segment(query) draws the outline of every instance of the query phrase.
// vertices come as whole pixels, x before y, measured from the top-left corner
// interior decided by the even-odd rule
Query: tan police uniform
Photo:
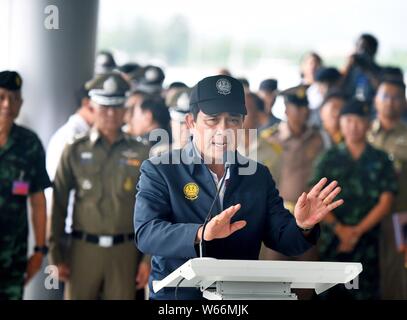
[[[71,269],[66,289],[66,298],[71,299],[134,299],[136,290],[136,274],[141,255],[134,245],[133,216],[137,183],[139,178],[141,162],[148,157],[148,148],[125,134],[119,128],[116,142],[109,144],[95,126],[90,132],[68,144],[64,150],[55,176],[52,209],[50,247],[51,258],[54,264],[65,263]],[[126,85],[117,75],[111,76],[99,76],[96,86],[95,96],[90,96],[101,107],[124,107]],[[65,246],[64,230],[69,194],[71,190],[75,191],[72,225],[73,230],[70,239],[70,245]]]

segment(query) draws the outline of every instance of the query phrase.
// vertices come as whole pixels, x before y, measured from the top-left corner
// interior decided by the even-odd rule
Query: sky
[[[137,16],[142,16],[159,24],[163,24],[176,14],[181,14],[187,17],[193,33],[208,37],[220,37],[224,35],[228,35],[236,39],[237,43],[249,41],[262,41],[265,45],[272,46],[286,45],[296,47],[310,47],[330,53],[337,51],[350,51],[355,40],[361,32],[370,32],[377,35],[381,43],[381,53],[386,54],[393,49],[402,49],[407,50],[407,41],[405,34],[407,27],[407,1],[399,0],[343,0],[339,1],[317,0],[302,1],[298,0],[271,1],[259,0],[242,1],[218,0],[195,1],[179,0],[164,1],[152,0],[147,1],[133,0],[101,0],[99,22],[100,30],[108,30],[120,25],[124,26],[132,24]]]

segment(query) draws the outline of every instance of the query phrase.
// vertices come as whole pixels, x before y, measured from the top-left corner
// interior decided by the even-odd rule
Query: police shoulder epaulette
[[[85,139],[89,136],[88,135],[87,133],[79,133],[75,135],[68,141],[68,144],[72,144],[76,143],[80,141],[87,140]]]

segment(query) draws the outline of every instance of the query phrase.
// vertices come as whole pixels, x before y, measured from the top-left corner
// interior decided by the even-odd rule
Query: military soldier
[[[401,122],[401,116],[406,108],[405,85],[402,81],[396,80],[385,80],[379,85],[375,100],[375,105],[377,112],[377,118],[373,123],[372,128],[368,136],[369,141],[376,147],[388,153],[394,162],[399,185],[399,191],[395,200],[395,204],[392,212],[407,212],[407,126]],[[381,279],[382,297],[385,299],[407,299],[407,269],[404,264],[404,255],[396,250],[394,231],[392,220],[392,215],[388,215],[382,222],[381,229],[380,249]]]
[[[132,220],[136,188],[141,162],[147,158],[148,150],[144,145],[132,139],[121,131],[124,113],[125,92],[130,88],[127,83],[119,74],[110,73],[98,77],[89,93],[95,112],[95,124],[89,133],[75,140],[65,148],[55,177],[54,186],[50,243],[52,260],[58,267],[59,278],[67,281],[66,296],[70,299],[134,299],[136,288],[136,273],[140,255],[133,243],[134,236]],[[64,251],[64,223],[67,212],[68,198],[70,190],[75,190],[72,239],[70,249]],[[140,265],[137,278],[138,286],[146,285],[150,265],[143,261]]]
[[[332,298],[357,299],[379,299],[379,266],[378,255],[379,223],[390,212],[394,199],[394,195],[397,190],[397,184],[392,162],[387,154],[371,146],[366,140],[366,134],[369,127],[369,107],[366,102],[351,100],[341,109],[340,125],[345,142],[333,147],[324,154],[317,163],[312,183],[324,175],[330,180],[338,181],[343,189],[344,206],[334,210],[326,216],[321,227],[321,238],[319,244],[320,258],[325,261],[337,261],[362,262],[363,270],[359,278],[358,289],[347,290],[345,286],[336,286],[327,292],[327,297]]]
[[[22,299],[24,283],[30,280],[41,267],[42,260],[47,251],[45,246],[46,212],[44,189],[51,185],[45,167],[45,153],[39,138],[30,130],[15,124],[13,120],[17,118],[23,101],[21,95],[22,80],[18,73],[13,71],[2,71],[0,75],[0,204],[0,300],[7,299]],[[27,211],[27,198],[30,206],[35,237],[35,243],[34,254],[27,260],[27,238],[28,234]]]

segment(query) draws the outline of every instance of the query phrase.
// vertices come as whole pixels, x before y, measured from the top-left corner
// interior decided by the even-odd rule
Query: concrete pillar
[[[67,1],[59,0],[9,0],[10,25],[9,34],[9,68],[18,70],[21,74],[24,82],[23,89],[24,104],[18,122],[31,128],[38,133],[44,144],[47,144],[50,137],[55,130],[66,121],[68,116],[76,109],[75,92],[82,83],[92,77],[95,57],[98,8],[98,0],[71,0]],[[50,25],[59,29],[49,29]]]
[[[92,77],[94,65],[99,0],[7,0],[1,4],[8,10],[7,57],[7,69],[16,69],[23,77],[23,107],[17,122],[34,130],[40,136],[45,148],[51,136],[67,119],[77,107],[75,99],[75,92],[83,83]],[[46,275],[42,269],[25,289],[25,299],[57,299],[61,297],[63,290],[45,290],[44,283]],[[32,231],[29,243],[30,251],[33,246]],[[45,260],[44,266],[48,264]]]

